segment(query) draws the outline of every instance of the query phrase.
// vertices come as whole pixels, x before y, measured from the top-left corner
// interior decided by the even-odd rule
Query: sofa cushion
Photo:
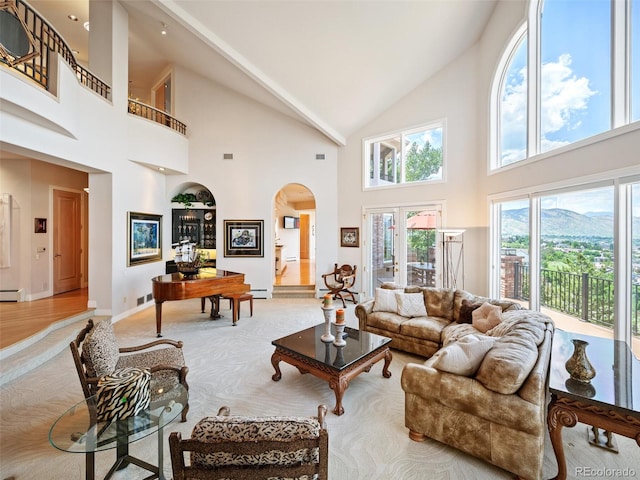
[[[428,315],[434,317],[441,317],[449,320],[453,320],[453,303],[455,290],[433,287],[427,287],[423,289],[426,309]]]
[[[408,293],[396,292],[397,309],[397,313],[402,316],[411,318],[414,317],[427,316],[427,312],[424,301],[424,295],[421,293]]]
[[[374,312],[370,314],[369,313],[367,321],[368,326],[393,333],[399,333],[402,323],[408,320],[407,318],[391,312]]]
[[[538,355],[538,347],[544,339],[544,334],[546,327],[547,316],[530,310],[515,310],[502,313],[503,321],[495,327],[487,332],[488,335],[499,337],[490,352],[486,355],[477,372],[476,377],[487,389],[503,394],[512,394],[519,390],[537,361]]]
[[[408,319],[399,324],[399,333],[406,336],[414,338],[428,340],[440,344],[443,329],[451,322],[447,318],[431,317],[416,317]]]
[[[494,305],[486,302],[472,312],[472,326],[483,333],[484,333],[498,325],[501,321],[502,310],[500,306]]]
[[[467,299],[463,299],[461,303],[460,311],[459,316],[456,323],[472,323],[472,313],[482,305],[482,302],[472,302]]]
[[[380,288],[376,288],[375,292],[373,312],[388,312],[397,313],[398,307],[396,296],[396,290]]]
[[[447,346],[441,349],[433,355],[434,360],[430,361],[430,366],[439,370],[459,375],[470,376],[476,372],[483,360],[486,354],[494,345],[496,338],[482,335],[468,335],[455,342],[451,343]]]
[[[111,321],[110,319],[104,319],[95,324],[85,338],[82,344],[82,354],[85,360],[85,364],[88,376],[99,377],[112,373],[116,367],[119,356],[119,349]]]

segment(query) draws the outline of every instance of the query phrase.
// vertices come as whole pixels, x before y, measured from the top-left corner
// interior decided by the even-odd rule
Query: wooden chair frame
[[[70,343],[70,348],[85,398],[89,398],[97,393],[97,386],[99,378],[88,374],[86,364],[86,360],[82,352],[82,343],[94,325],[92,319],[89,319],[87,324]],[[161,339],[142,345],[130,347],[119,348],[119,353],[129,353],[140,352],[159,345],[170,345],[178,348],[182,348],[184,342],[167,339]],[[187,391],[189,388],[186,378],[189,370],[187,366],[183,366],[179,367],[171,365],[165,365],[159,364],[149,369],[151,374],[158,371],[165,370],[170,370],[175,371],[178,376],[179,383],[183,385]],[[187,402],[182,413],[181,421],[185,423],[189,407]]]
[[[346,295],[355,305],[357,302],[353,292],[348,289],[352,288],[355,285],[357,265],[352,266],[345,264],[339,267],[337,262],[334,267],[334,271],[323,275],[322,276],[325,285],[333,296],[334,300],[338,298],[342,301],[343,307],[346,307],[345,299],[342,295]]]

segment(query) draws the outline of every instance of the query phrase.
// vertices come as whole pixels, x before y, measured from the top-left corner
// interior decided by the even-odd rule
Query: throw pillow
[[[456,342],[452,343],[441,349],[433,355],[434,360],[431,362],[431,366],[441,371],[447,372],[459,375],[470,376],[474,374],[478,369],[487,352],[492,348],[496,340],[495,338],[482,335],[468,334]]]
[[[374,301],[373,312],[388,312],[397,313],[398,307],[396,297],[396,291],[390,289],[376,288]]]
[[[398,309],[398,314],[405,317],[411,317],[428,316],[424,302],[424,295],[421,293],[409,293],[395,292]]]
[[[458,323],[467,323],[471,324],[473,319],[472,314],[475,310],[481,307],[482,303],[474,303],[466,299],[461,301],[460,313]]]
[[[472,312],[472,326],[483,333],[485,333],[496,326],[501,322],[502,314],[502,310],[500,306],[491,304],[486,302]]]

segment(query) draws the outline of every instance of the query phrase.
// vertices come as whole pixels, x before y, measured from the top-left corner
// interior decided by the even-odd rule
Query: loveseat
[[[546,418],[548,374],[554,325],[550,318],[538,312],[524,309],[512,302],[479,297],[462,290],[449,290],[430,287],[408,287],[402,290],[391,290],[397,298],[396,313],[392,312],[393,304],[375,307],[375,302],[384,304],[390,297],[390,293],[377,291],[376,299],[357,305],[356,311],[361,329],[394,338],[390,346],[430,358],[420,363],[407,363],[402,372],[401,385],[405,393],[405,424],[412,440],[422,441],[429,437],[509,471],[524,479],[540,479],[542,475]],[[419,305],[410,307],[421,297],[417,293],[423,295],[425,315],[413,315],[420,312]]]

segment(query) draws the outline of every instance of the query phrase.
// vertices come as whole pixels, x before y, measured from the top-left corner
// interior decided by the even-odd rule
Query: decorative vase
[[[333,343],[336,347],[342,347],[346,345],[346,342],[343,335],[344,333],[345,324],[343,323],[335,323],[334,322],[336,335],[334,340]]]
[[[588,346],[588,342],[580,339],[572,339],[574,350],[573,354],[565,364],[565,367],[573,380],[584,383],[589,383],[596,374],[595,370],[589,361],[586,354],[586,347]]]
[[[334,341],[335,337],[331,333],[331,324],[335,317],[335,310],[333,306],[327,307],[322,307],[325,320],[325,332],[321,335],[321,339],[323,342],[330,343]]]

